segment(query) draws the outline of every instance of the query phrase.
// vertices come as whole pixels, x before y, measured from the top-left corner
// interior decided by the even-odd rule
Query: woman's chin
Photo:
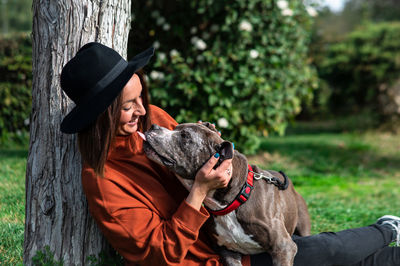
[[[138,127],[137,123],[127,123],[118,130],[118,135],[129,135],[136,132],[138,128]]]

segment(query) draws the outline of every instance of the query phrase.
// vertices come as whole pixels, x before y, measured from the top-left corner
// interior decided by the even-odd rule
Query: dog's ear
[[[224,160],[228,159],[232,159],[234,155],[234,147],[232,143],[228,141],[224,141],[217,147],[217,151],[220,155],[219,159],[217,163],[213,168],[214,169],[215,169],[220,166],[220,165]]]
[[[219,151],[222,161],[228,159],[232,159],[234,154],[234,148],[232,143],[228,141],[224,141],[220,144],[219,149]]]
[[[200,123],[213,131],[218,132],[218,131],[214,125],[212,123],[208,122],[202,122]]]

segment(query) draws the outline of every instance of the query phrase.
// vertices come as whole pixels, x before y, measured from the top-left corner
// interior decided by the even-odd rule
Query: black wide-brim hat
[[[97,118],[102,113],[110,106],[136,71],[137,71],[147,64],[154,52],[154,48],[150,48],[135,56],[128,62],[124,59],[113,49],[99,43],[93,42],[84,45],[70,61],[63,67],[61,75],[61,88],[76,105],[66,116],[61,123],[61,131],[70,134],[79,132],[91,125]]]

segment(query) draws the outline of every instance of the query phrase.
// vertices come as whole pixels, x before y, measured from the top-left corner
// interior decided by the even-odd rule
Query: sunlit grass
[[[295,135],[289,135],[285,137],[271,137],[263,140],[261,149],[258,155],[249,157],[250,161],[266,169],[283,170],[293,181],[297,190],[301,193],[307,202],[312,219],[312,232],[334,231],[371,224],[379,217],[385,214],[400,215],[400,137],[395,135],[374,132],[362,133],[312,133],[304,131]],[[0,265],[22,265],[25,200],[25,175],[27,148],[7,146],[7,148],[0,148]]]
[[[24,235],[25,201],[25,175],[27,151],[27,148],[17,148],[13,149],[10,148],[6,149],[0,149],[0,240],[0,265],[17,265],[22,264],[23,241]]]
[[[251,162],[261,165],[265,169],[283,170],[294,182],[296,190],[301,193],[307,202],[312,219],[312,229],[313,233],[324,231],[335,231],[353,227],[365,226],[374,222],[381,216],[387,214],[400,215],[400,136],[383,133],[370,132],[365,134],[356,133],[328,134],[310,134],[292,135],[284,137],[271,137],[264,140],[262,146],[262,152],[254,157],[250,157]]]

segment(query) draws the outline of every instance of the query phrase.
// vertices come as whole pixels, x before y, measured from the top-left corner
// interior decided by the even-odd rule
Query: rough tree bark
[[[125,57],[131,16],[131,0],[61,0],[57,1],[41,0],[33,0],[33,77],[31,127],[30,132],[30,146],[27,165],[26,178],[26,214],[24,252],[24,265],[32,265],[32,259],[39,250],[44,250],[47,245],[53,253],[56,260],[62,260],[65,265],[84,265],[89,255],[97,255],[102,249],[107,249],[107,245],[87,210],[87,204],[81,188],[80,172],[81,168],[80,157],[77,149],[75,136],[62,134],[59,129],[62,119],[74,105],[62,92],[59,83],[60,72],[65,63],[74,55],[81,46],[90,41],[97,41],[112,47]]]

